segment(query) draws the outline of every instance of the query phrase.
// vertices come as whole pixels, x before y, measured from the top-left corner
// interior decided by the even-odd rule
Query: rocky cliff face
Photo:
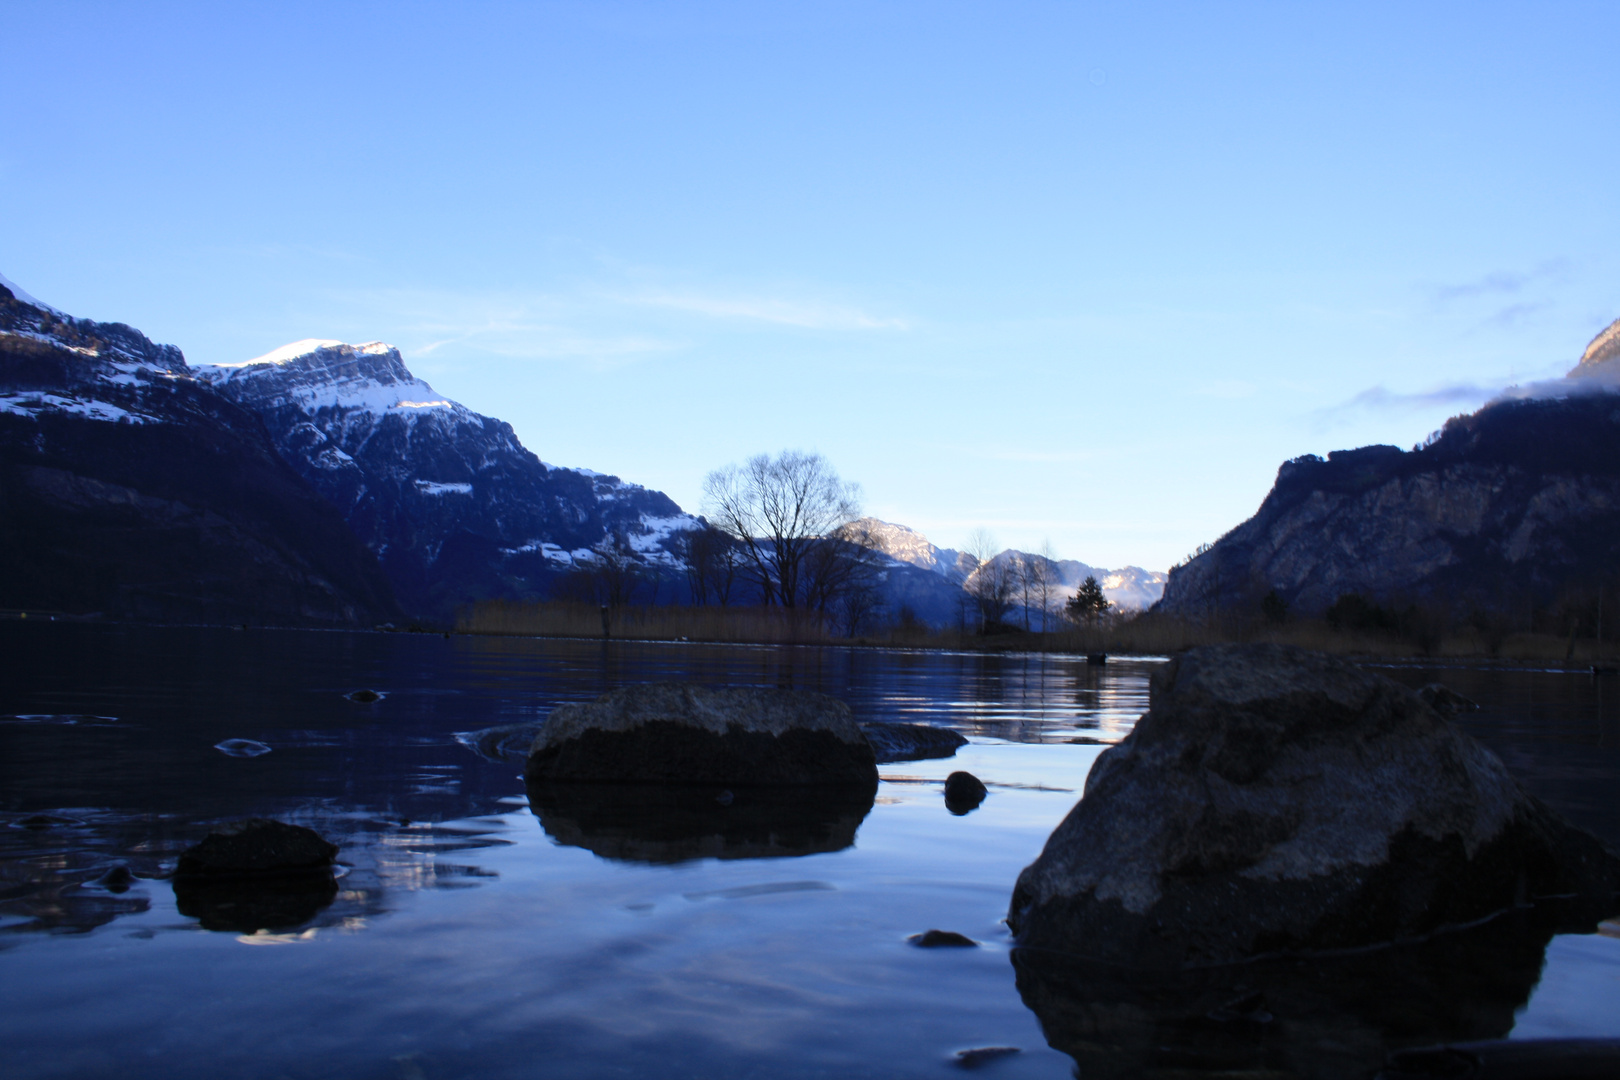
[[[1319,613],[1345,592],[1406,601],[1431,600],[1490,610],[1552,598],[1559,590],[1598,580],[1620,558],[1620,399],[1611,367],[1620,356],[1620,322],[1599,336],[1567,379],[1492,403],[1473,415],[1453,418],[1430,443],[1408,452],[1386,445],[1287,461],[1257,513],[1190,562],[1172,571],[1159,610],[1194,615],[1221,607],[1253,607],[1270,588],[1302,613]]]
[[[521,445],[509,425],[448,400],[409,372],[396,349],[381,343],[357,344],[307,339],[248,362],[195,369],[218,392],[261,418],[282,456],[317,490],[340,510],[359,539],[375,553],[407,610],[443,619],[467,601],[491,597],[544,597],[559,573],[594,557],[592,549],[607,543],[653,572],[680,568],[670,548],[677,534],[698,524],[666,496],[608,475],[547,465]]]
[[[338,514],[283,462],[258,419],[198,382],[176,347],[155,344],[126,325],[71,318],[0,283],[0,565],[0,608],[169,621],[365,626],[399,616],[388,583]]]

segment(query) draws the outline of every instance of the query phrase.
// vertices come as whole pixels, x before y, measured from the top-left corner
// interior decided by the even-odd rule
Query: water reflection
[[[1012,958],[1021,999],[1037,1015],[1049,1044],[1075,1059],[1078,1074],[1090,1080],[1115,1077],[1180,1077],[1192,1074],[1276,1074],[1330,1080],[1372,1077],[1392,1049],[1505,1037],[1538,980],[1551,931],[1532,912],[1518,911],[1469,930],[1443,934],[1422,943],[1328,958],[1282,959],[1172,973],[1125,969],[1032,950],[1015,950]]]
[[[183,877],[172,880],[177,907],[181,915],[196,919],[205,930],[250,933],[262,930],[277,932],[303,928],[333,904],[338,892],[337,881],[329,869],[319,873],[251,878],[238,877],[224,878]]]
[[[875,788],[826,787],[722,789],[718,787],[597,784],[558,784],[534,780],[528,782],[530,806],[548,835],[559,844],[584,848],[611,860],[668,865],[706,857],[725,860],[790,857],[838,851],[853,846],[858,828],[874,805]]]

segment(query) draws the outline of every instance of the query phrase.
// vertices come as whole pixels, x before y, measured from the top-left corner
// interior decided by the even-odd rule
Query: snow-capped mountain
[[[971,557],[953,549],[938,548],[919,532],[906,526],[867,517],[854,522],[854,527],[868,535],[876,547],[891,558],[935,573],[958,582],[964,580],[972,571],[974,563]]]
[[[1159,600],[1168,574],[1130,566],[1114,570],[1094,567],[1075,560],[1054,560],[1009,548],[989,559],[989,565],[1008,573],[1020,562],[1040,562],[1046,565],[1055,604],[1059,606],[1073,596],[1087,576],[1096,577],[1105,595],[1118,611],[1144,610]],[[878,548],[895,560],[925,569],[958,583],[967,581],[980,569],[977,561],[970,555],[951,549],[938,548],[919,532],[906,526],[865,517],[855,524],[867,532]]]
[[[0,566],[0,606],[43,612],[178,621],[368,625],[398,615],[387,581],[337,513],[285,464],[257,419],[195,380],[178,348],[154,343],[126,325],[72,318],[0,280]]]
[[[406,609],[447,617],[459,604],[490,596],[545,596],[552,579],[604,543],[617,543],[626,555],[650,568],[679,569],[670,548],[674,534],[699,525],[664,494],[592,471],[549,466],[521,445],[509,424],[474,412],[440,394],[408,370],[397,349],[379,342],[359,344],[309,338],[241,363],[198,366],[193,370],[224,396],[259,415],[284,459],[344,514],[354,532],[377,556]]]

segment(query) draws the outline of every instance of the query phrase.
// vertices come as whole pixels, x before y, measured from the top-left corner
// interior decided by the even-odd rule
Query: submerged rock
[[[1276,952],[1350,948],[1386,943],[1470,923],[1542,895],[1573,894],[1583,902],[1572,918],[1594,921],[1611,912],[1620,878],[1620,859],[1521,789],[1499,760],[1405,687],[1335,659],[1281,645],[1196,648],[1165,665],[1153,676],[1149,710],[1126,739],[1098,756],[1083,797],[1017,880],[1007,921],[1020,943],[1124,964],[1173,967],[1233,961]]]
[[[838,851],[853,845],[858,828],[874,804],[874,790],[853,786],[765,788],[754,786],[720,789],[711,786],[550,782],[531,778],[527,785],[530,809],[556,843],[585,848],[605,858],[638,863],[672,864],[699,858],[737,859],[790,857]]]
[[[952,813],[959,815],[965,814],[979,806],[987,795],[987,787],[976,777],[967,771],[956,771],[948,775],[944,784],[944,795],[947,807]]]
[[[873,749],[878,764],[952,757],[959,747],[966,744],[968,740],[957,731],[927,724],[873,722],[862,725],[862,729]]]
[[[769,688],[708,688],[686,684],[651,684],[623,687],[588,703],[562,705],[553,711],[531,746],[526,771],[528,779],[557,783],[639,783],[673,785],[714,785],[730,789],[752,786],[844,786],[875,791],[877,783],[874,752],[844,703],[821,693]]]
[[[374,703],[380,700],[383,695],[376,691],[369,689],[357,689],[344,696],[352,702],[364,704]]]

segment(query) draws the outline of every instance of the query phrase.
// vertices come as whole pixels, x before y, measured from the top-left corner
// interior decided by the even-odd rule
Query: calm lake
[[[1055,979],[1018,963],[1001,921],[1015,877],[1078,798],[1091,762],[1145,710],[1152,659],[961,655],[895,651],[43,624],[0,623],[0,1076],[349,1078],[954,1076],[966,1069],[1001,1078],[1152,1074],[1266,1066],[1268,1075],[1370,1076],[1389,1047],[1454,1039],[1620,1036],[1620,940],[1598,934],[1498,940],[1360,959],[1354,972],[1297,964],[1281,982],[1257,972],[1277,1020],[1201,1034],[1168,1017],[1177,993],[1091,972]],[[972,740],[951,759],[885,765],[874,805],[761,833],[746,822],[695,835],[672,820],[529,808],[519,761],[482,756],[466,732],[541,719],[551,708],[628,683],[666,680],[807,687],[843,697],[859,718],[952,726]],[[1412,686],[1439,679],[1485,706],[1463,720],[1537,796],[1620,848],[1620,680],[1529,670],[1408,669],[1379,669]],[[270,816],[312,827],[342,847],[337,896],[281,932],[248,932],[177,897],[168,877],[178,854],[220,820]],[[949,813],[939,783],[956,768],[979,775],[991,793],[973,813]],[[906,937],[936,927],[978,940],[977,949],[919,949]],[[233,738],[270,747],[251,756],[215,748]],[[359,687],[386,695],[364,706],[343,697]]]

